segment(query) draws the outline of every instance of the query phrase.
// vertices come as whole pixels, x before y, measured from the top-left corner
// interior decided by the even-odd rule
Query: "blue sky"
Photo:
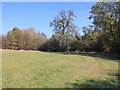
[[[28,2],[2,2],[2,33],[5,34],[10,30],[12,30],[12,28],[17,27],[21,29],[26,29],[31,27],[35,28],[36,31],[43,32],[49,37],[53,34],[52,29],[53,31],[53,28],[49,26],[49,22],[52,21],[55,16],[59,14],[57,13],[61,10],[73,10],[75,13],[77,17],[74,22],[79,28],[79,31],[81,35],[82,33],[82,27],[85,26],[89,26],[87,25],[91,24],[91,20],[88,19],[88,18],[90,14],[89,12],[91,7],[96,3],[94,2],[61,2]]]

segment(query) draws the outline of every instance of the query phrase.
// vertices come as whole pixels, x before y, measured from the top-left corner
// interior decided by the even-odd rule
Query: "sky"
[[[37,31],[42,32],[46,34],[48,38],[52,36],[53,32],[52,33],[53,28],[49,26],[49,24],[53,19],[56,15],[57,16],[60,10],[64,10],[68,11],[69,10],[73,10],[76,16],[75,20],[74,18],[74,23],[79,29],[79,33],[82,34],[82,27],[90,25],[92,21],[87,18],[90,16],[90,12],[91,8],[95,3],[96,2],[2,2],[2,34],[7,34],[7,32],[11,30],[15,27],[17,27],[21,29],[27,29],[32,27]]]

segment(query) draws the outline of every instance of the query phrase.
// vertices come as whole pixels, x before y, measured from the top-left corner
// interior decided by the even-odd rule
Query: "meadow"
[[[119,77],[118,70],[118,60],[120,59],[114,59],[103,57],[99,56],[101,55],[93,56],[81,54],[66,54],[54,53],[35,51],[22,51],[6,50],[2,50],[2,87],[5,88],[90,88],[88,87],[97,88],[114,88],[118,87],[118,75]]]

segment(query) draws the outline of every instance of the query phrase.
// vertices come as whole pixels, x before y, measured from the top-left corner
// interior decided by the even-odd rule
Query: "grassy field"
[[[117,87],[118,85],[118,59],[110,59],[98,56],[98,57],[89,56],[83,55],[67,54],[49,53],[45,52],[33,51],[15,51],[3,50],[2,53],[3,58],[2,59],[2,87],[5,88],[51,88],[77,88],[81,87],[85,88],[90,87],[98,87],[102,88],[111,87]]]

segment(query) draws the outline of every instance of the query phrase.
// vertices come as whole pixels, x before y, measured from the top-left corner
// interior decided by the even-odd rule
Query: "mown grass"
[[[33,51],[13,51],[3,50],[2,53],[3,58],[2,59],[2,87],[5,88],[76,88],[85,87],[83,88],[90,87],[105,87],[103,88],[110,87],[118,87],[118,78],[116,74],[118,74],[118,59],[114,59],[114,60],[103,58],[87,56],[82,55],[78,55],[72,54],[73,55],[67,54],[49,53],[45,52]]]

